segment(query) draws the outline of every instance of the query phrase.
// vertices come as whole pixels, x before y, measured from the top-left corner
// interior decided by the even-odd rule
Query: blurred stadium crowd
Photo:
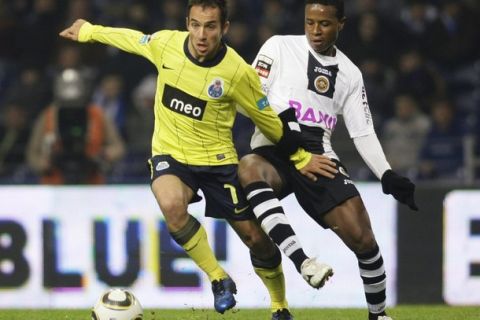
[[[433,181],[467,185],[478,184],[480,180],[480,15],[480,0],[346,0],[347,23],[337,44],[362,70],[376,129],[392,167],[416,181]],[[150,153],[156,71],[146,60],[102,45],[79,45],[60,39],[57,33],[80,17],[97,24],[133,28],[148,34],[161,29],[185,29],[186,0],[2,0],[0,6],[0,184],[41,184],[42,168],[32,145],[35,139],[42,149],[50,140],[37,138],[45,133],[38,124],[55,97],[55,79],[66,69],[80,70],[88,76],[91,93],[90,99],[115,126],[123,143],[123,151],[114,156],[103,157],[111,152],[100,145],[96,151],[97,163],[108,183],[141,183],[150,181],[145,162]],[[274,34],[303,34],[303,0],[230,0],[230,19],[232,23],[226,41],[241,54],[250,63],[263,42]],[[334,147],[355,179],[369,180],[374,178],[357,154],[345,128],[340,126],[333,138]],[[252,129],[250,121],[240,116],[233,131],[240,155],[248,151]],[[88,146],[75,148],[75,133],[64,148],[80,159]],[[64,117],[58,131],[65,132],[70,120]],[[92,143],[84,138],[85,130],[76,130],[83,144]],[[67,158],[59,157],[52,165],[57,165]],[[71,126],[82,126],[76,117]]]

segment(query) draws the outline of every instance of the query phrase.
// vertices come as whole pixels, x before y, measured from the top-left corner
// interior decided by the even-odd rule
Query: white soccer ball
[[[111,289],[103,293],[93,308],[91,316],[92,320],[143,320],[143,310],[141,305],[134,295],[129,290],[114,288],[116,289]]]

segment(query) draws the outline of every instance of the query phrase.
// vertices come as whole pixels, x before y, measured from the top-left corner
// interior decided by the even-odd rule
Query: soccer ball
[[[143,320],[143,312],[142,307],[139,302],[133,294],[127,290],[114,288],[107,291],[102,294],[92,310],[91,317],[92,320]]]

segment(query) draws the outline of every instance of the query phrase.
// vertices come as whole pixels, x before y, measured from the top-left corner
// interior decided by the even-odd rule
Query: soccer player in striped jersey
[[[389,194],[414,210],[418,210],[414,200],[414,183],[392,171],[376,135],[360,70],[334,45],[345,21],[343,0],[307,0],[305,7],[305,36],[275,36],[266,41],[253,62],[268,98],[275,110],[288,125],[300,125],[305,149],[313,153],[326,155],[335,162],[338,172],[329,177],[321,176],[314,182],[299,174],[295,168],[260,130],[256,129],[251,142],[253,152],[241,159],[239,167],[240,180],[254,211],[262,226],[275,242],[294,262],[305,278],[309,276],[302,271],[303,263],[308,263],[308,259],[297,254],[295,249],[301,248],[285,216],[278,199],[294,192],[299,203],[308,215],[324,228],[330,228],[344,242],[357,258],[369,312],[369,320],[392,320],[386,313],[386,276],[382,256],[371,226],[368,213],[354,184],[332,147],[330,138],[337,123],[337,116],[342,115],[354,144],[367,165],[381,181],[384,193]]]
[[[295,163],[300,172],[309,176],[322,173],[329,160],[325,157],[312,154],[299,147],[299,143],[272,109],[262,89],[258,75],[234,50],[226,45],[222,39],[229,25],[225,0],[190,0],[188,4],[187,31],[161,30],[149,36],[134,30],[93,25],[84,20],[79,20],[60,33],[61,37],[80,42],[100,42],[146,58],[155,65],[158,71],[157,88],[154,110],[155,124],[152,142],[152,157],[149,161],[153,192],[163,214],[172,237],[207,275],[212,284],[215,310],[222,313],[234,306],[236,289],[235,283],[217,261],[208,243],[206,232],[199,222],[188,213],[188,204],[201,200],[196,191],[201,189],[206,199],[206,216],[226,219],[249,249],[254,269],[268,289],[271,300],[272,319],[292,319],[285,295],[285,286],[279,250],[261,228],[244,195],[238,180],[237,169],[238,159],[233,143],[231,131],[235,116],[237,104],[241,104],[260,130],[272,141]]]

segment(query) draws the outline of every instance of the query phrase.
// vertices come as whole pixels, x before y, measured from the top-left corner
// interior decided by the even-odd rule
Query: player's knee
[[[161,209],[164,214],[173,215],[177,214],[184,210],[185,209],[183,203],[174,198],[164,198],[160,200],[160,205]]]
[[[250,154],[241,158],[238,168],[238,173],[240,182],[243,187],[255,181],[260,181],[260,175],[255,165],[256,161],[256,155]]]
[[[363,232],[352,238],[352,242],[351,245],[352,251],[357,254],[362,254],[368,252],[370,252],[376,245],[375,236],[374,238],[373,232],[369,231],[367,232]]]
[[[251,252],[253,252],[256,256],[260,258],[265,259],[271,256],[275,251],[275,246],[271,239],[266,236],[254,235],[251,239],[251,243],[249,247]]]
[[[251,231],[247,234],[242,235],[242,240],[246,245],[255,255],[260,257],[264,255],[266,251],[270,251],[271,247],[273,247],[271,240],[262,232],[255,231]]]
[[[256,240],[257,242],[255,235],[251,234],[244,234],[242,235],[241,236],[242,240],[246,246],[250,249],[251,249],[255,246]]]
[[[250,251],[250,255],[252,264],[255,268],[259,268],[274,269],[278,267],[281,264],[282,258],[280,250],[276,246],[272,246],[271,251],[272,252],[262,252],[262,256],[258,256],[255,252]]]
[[[177,229],[181,227],[184,223],[188,215],[186,208],[182,201],[177,201],[171,197],[166,199],[162,199],[159,204],[160,204],[160,208],[164,216],[166,221],[169,228]]]
[[[272,166],[262,157],[258,155],[254,154],[249,154],[241,158],[239,163],[238,172],[240,182],[243,188],[244,187],[254,182],[263,181],[271,184],[271,176],[273,176],[272,170],[273,170]]]

